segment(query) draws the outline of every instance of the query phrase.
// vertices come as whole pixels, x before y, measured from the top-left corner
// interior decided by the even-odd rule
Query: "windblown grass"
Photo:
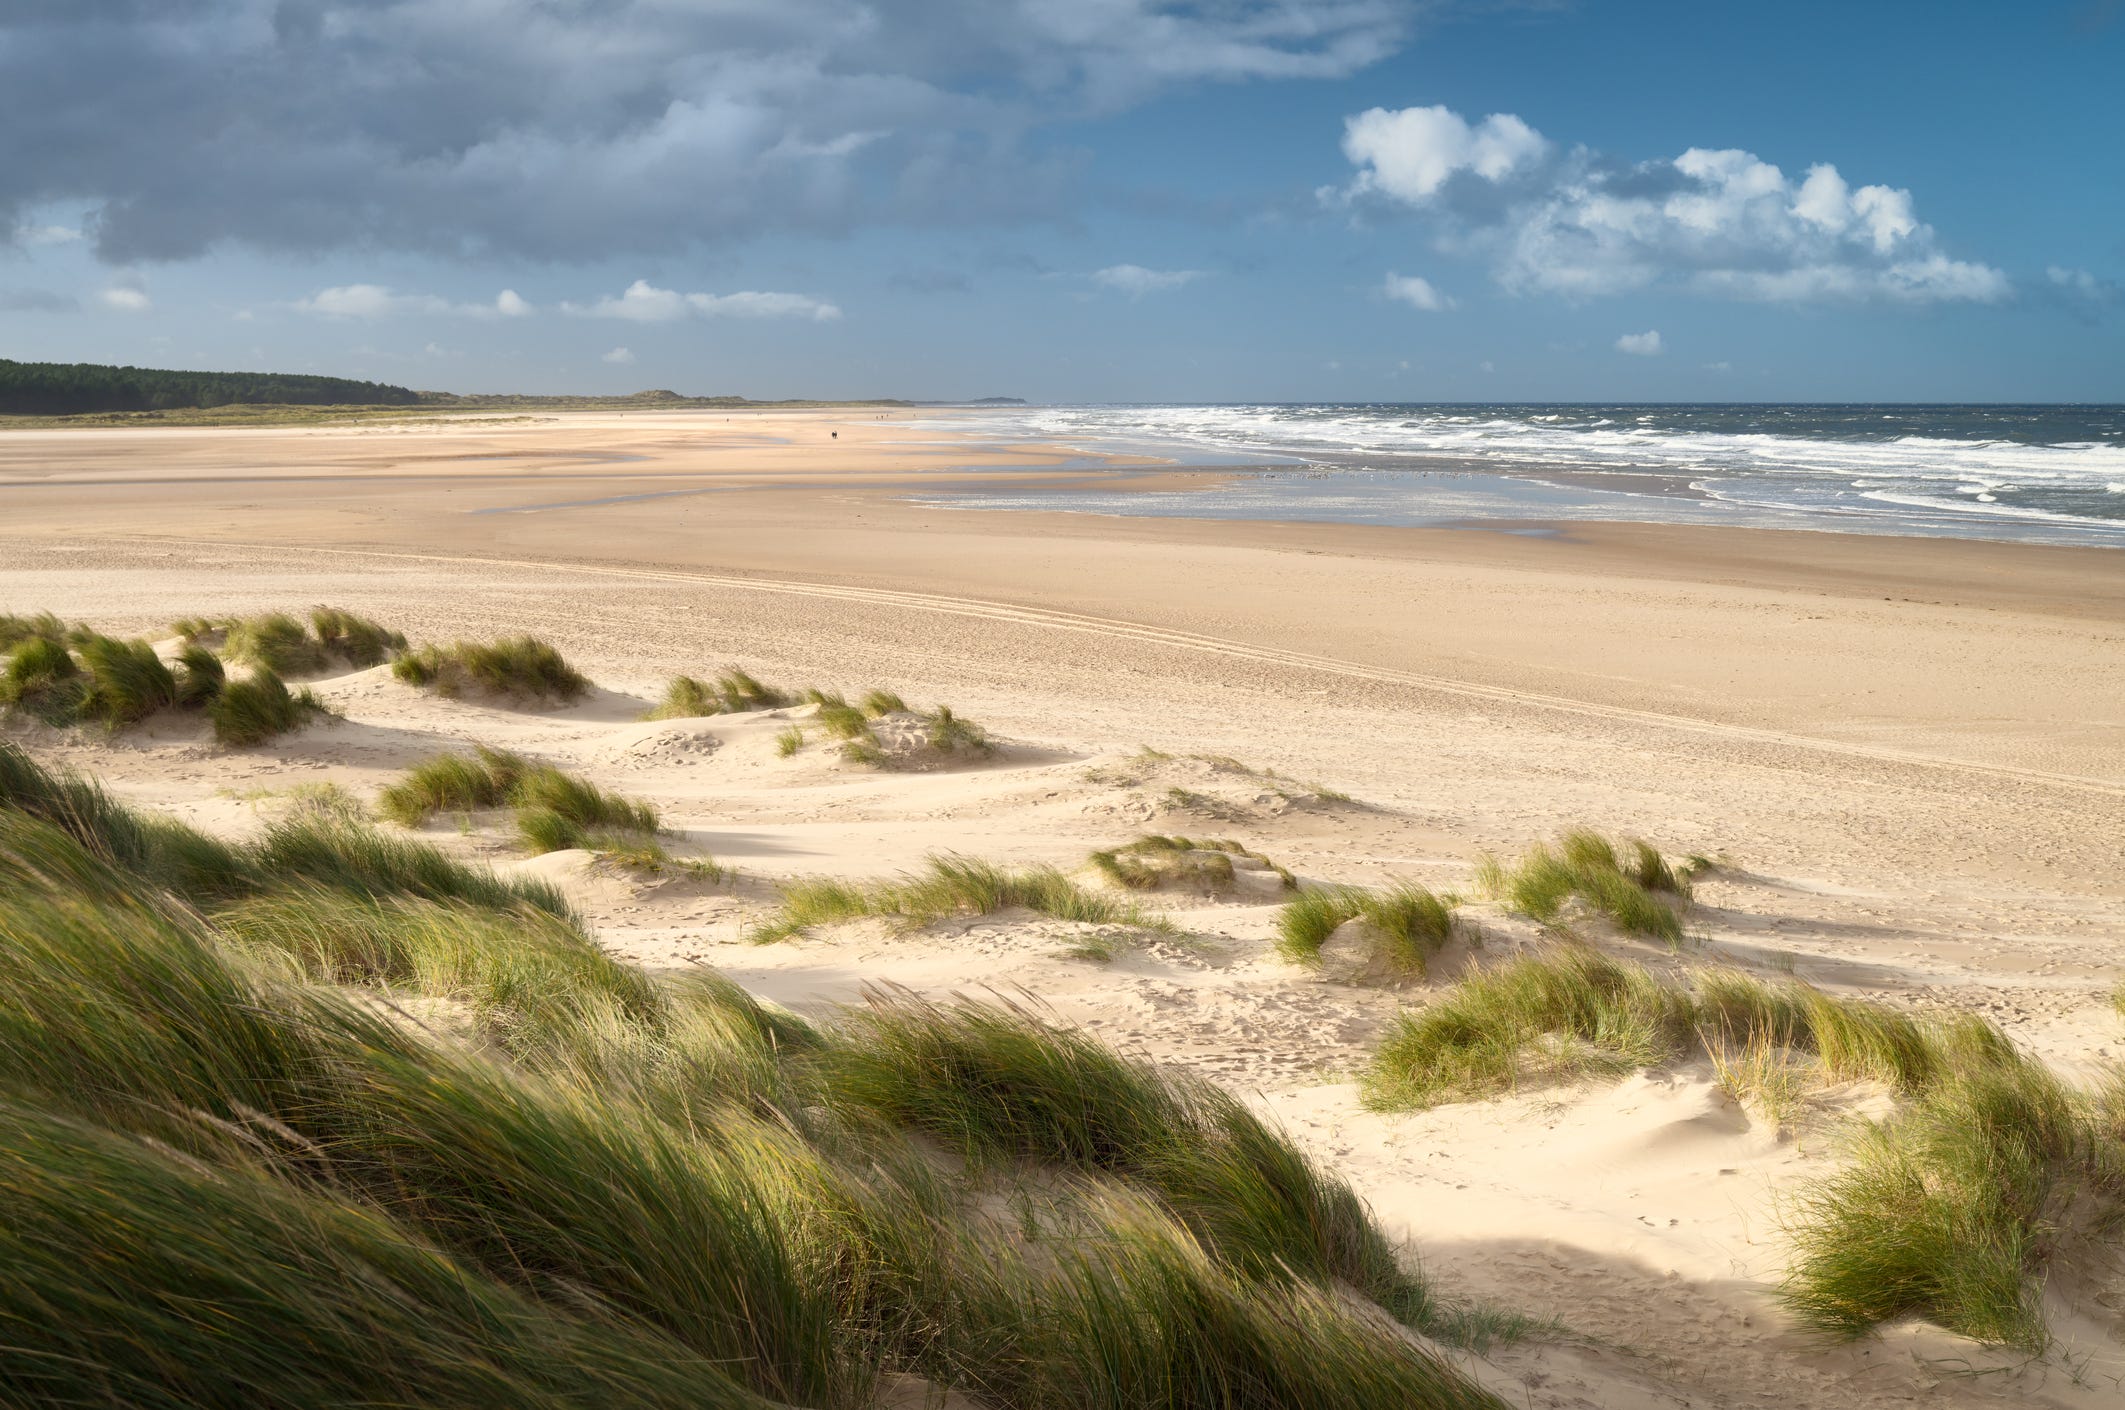
[[[1292,1409],[1349,1403],[1497,1410],[1498,1401],[1349,1301],[1347,1286],[1417,1318],[1431,1302],[1351,1197],[1228,1099],[1148,1071],[1134,1087],[1099,1075],[1096,1048],[1057,1063],[1028,1035],[961,1013],[900,1015],[877,1068],[901,1115],[833,1099],[868,1038],[819,1037],[716,984],[666,986],[602,963],[556,934],[530,958],[502,923],[451,907],[308,892],[237,908],[234,931],[121,898],[98,901],[56,879],[0,892],[0,1184],[9,1194],[7,1298],[69,1314],[14,1335],[53,1363],[18,1354],[0,1372],[20,1403],[173,1403],[677,1404],[871,1407],[884,1371],[905,1370],[984,1405]],[[910,1135],[950,1129],[952,1110],[973,1111],[1005,1164],[1052,1143],[1094,1135],[1080,1183],[1028,1179],[1008,1220]],[[295,982],[297,974],[499,997],[508,1064]],[[0,861],[29,873],[98,867],[78,846],[70,863],[17,857],[0,841]],[[1070,1111],[1074,1090],[1117,1093],[1114,1113]],[[928,1076],[922,1054],[942,1050],[976,1066]],[[1142,1130],[1152,1112],[1180,1125]]]
[[[382,664],[408,645],[404,635],[344,609],[320,606],[312,610],[310,621],[316,639],[324,652],[338,657],[354,668],[367,668]]]
[[[92,685],[62,640],[41,636],[29,636],[15,647],[0,678],[0,703],[56,727],[75,722]]]
[[[464,812],[504,806],[516,781],[532,765],[514,753],[476,746],[473,756],[444,753],[420,763],[378,793],[378,809],[388,819],[408,827],[417,827],[439,812]]]
[[[144,640],[123,641],[78,628],[64,639],[41,632],[26,635],[15,647],[0,678],[0,704],[55,726],[97,724],[112,732],[185,702],[178,678]]]
[[[541,703],[576,701],[590,689],[590,681],[572,668],[553,646],[529,635],[504,638],[488,643],[460,641],[446,647],[430,643],[402,654],[393,663],[393,675],[402,681],[453,698],[472,690],[513,701]]]
[[[1690,894],[1688,877],[1671,866],[1654,847],[1633,838],[1625,844],[1629,859],[1620,857],[1613,842],[1583,828],[1565,834],[1555,850],[1539,844],[1510,868],[1487,856],[1479,867],[1479,880],[1485,891],[1525,915],[1546,924],[1561,924],[1566,904],[1574,899],[1628,933],[1650,937],[1677,947],[1684,937],[1676,907],[1687,904]]]
[[[48,611],[32,615],[20,615],[0,612],[0,651],[11,650],[25,642],[35,639],[41,639],[64,644],[68,637],[68,628],[61,619]]]
[[[404,635],[345,609],[319,605],[311,611],[308,624],[289,613],[275,612],[223,623],[219,629],[225,632],[224,653],[229,659],[244,662],[283,677],[310,675],[326,670],[335,661],[354,668],[376,667],[407,647]],[[188,641],[195,641],[217,629],[204,618],[190,618],[174,624],[172,628]]]
[[[2074,1197],[2093,1192],[2114,1207],[2120,1194],[2119,1147],[2093,1131],[2081,1104],[2039,1061],[1984,1048],[1958,1063],[1894,1116],[1862,1128],[1849,1165],[1799,1194],[1788,1225],[1797,1254],[1782,1290],[1785,1302],[1805,1323],[1848,1338],[1914,1314],[1976,1340],[2040,1354],[2049,1344],[2039,1294],[2041,1271],[2065,1234]]]
[[[226,672],[222,661],[213,651],[202,645],[193,642],[180,650],[177,678],[178,702],[181,707],[203,708],[218,696],[226,682]]]
[[[282,611],[232,621],[226,628],[223,655],[228,659],[245,663],[282,677],[307,675],[321,672],[327,664],[326,652],[300,619]]]
[[[230,747],[252,747],[299,729],[315,717],[330,713],[307,687],[292,694],[278,675],[260,666],[248,678],[223,682],[207,702],[206,708],[217,742]]]
[[[777,733],[776,740],[776,750],[779,757],[789,757],[800,751],[805,742],[805,736],[801,728],[789,725]]]
[[[327,816],[294,816],[270,827],[257,848],[258,865],[281,881],[304,880],[354,894],[376,898],[405,896],[440,901],[458,901],[498,910],[526,908],[573,921],[574,911],[557,887],[534,879],[500,876],[488,868],[461,863],[428,845]]]
[[[78,648],[84,670],[92,684],[75,712],[79,721],[99,723],[112,730],[141,721],[161,710],[177,706],[180,697],[176,678],[146,641],[124,641],[93,634],[81,641]]]
[[[1373,965],[1386,972],[1423,976],[1431,959],[1457,935],[1457,922],[1450,904],[1425,888],[1411,883],[1399,883],[1380,891],[1350,886],[1321,887],[1300,892],[1280,910],[1278,920],[1278,952],[1298,964],[1316,964],[1329,937],[1347,921],[1364,918]]]
[[[795,703],[791,693],[764,684],[741,669],[733,667],[710,683],[682,674],[668,682],[662,701],[642,718],[651,720],[709,716],[779,708]]]
[[[479,746],[471,756],[444,754],[425,761],[379,793],[378,806],[385,816],[407,827],[418,826],[438,812],[507,807],[516,809],[515,826],[520,840],[534,855],[577,847],[624,855],[645,866],[669,865],[672,859],[653,843],[660,821],[653,805],[606,791],[581,778],[511,753]]]
[[[1965,1055],[2010,1051],[1996,1032],[1979,1023],[1932,1025],[1876,1003],[1834,998],[1797,981],[1773,985],[1729,971],[1701,974],[1695,991],[1661,980],[1643,967],[1607,958],[1589,947],[1572,946],[1548,955],[1527,957],[1468,977],[1438,1001],[1399,1019],[1384,1040],[1366,1077],[1368,1103],[1383,1109],[1411,1109],[1507,1091],[1525,1082],[1623,1073],[1696,1054],[1741,1049],[1758,1040],[1809,1057],[1819,1079],[1879,1081],[1907,1093],[1922,1091]]]
[[[1030,1161],[1082,1174],[1126,1178],[1154,1195],[1224,1262],[1254,1280],[1276,1281],[1289,1274],[1318,1283],[1345,1282],[1412,1325],[1423,1325],[1434,1310],[1422,1282],[1403,1271],[1360,1200],[1346,1185],[1321,1171],[1227,1092],[1207,1082],[1117,1054],[1080,1031],[1050,1027],[1018,1008],[970,1003],[934,1004],[903,993],[873,993],[865,1007],[853,1012],[823,1058],[831,1100],[935,1138],[969,1162]]]
[[[1023,908],[1061,920],[1162,930],[1171,924],[1132,903],[1083,889],[1052,865],[1009,869],[987,861],[952,855],[931,856],[923,870],[890,882],[862,884],[838,880],[799,880],[783,885],[781,908],[746,933],[755,944],[790,939],[816,926],[868,916],[883,917],[909,931],[950,919],[990,914],[1010,908]]]
[[[232,746],[254,745],[301,727],[310,717],[330,713],[307,689],[292,695],[272,668],[258,665],[250,678],[229,680],[219,655],[196,641],[183,647],[174,672],[146,641],[121,641],[79,628],[70,634],[71,644],[49,635],[31,635],[16,648],[0,678],[0,704],[55,726],[97,724],[112,732],[168,709],[204,710],[218,742]]]
[[[9,1326],[9,1355],[0,1367],[0,1397],[15,1405],[474,1405],[549,1410],[576,1405],[767,1410],[762,1402],[666,1339],[620,1327],[586,1323],[487,1277],[375,1213],[234,1164],[215,1169],[81,1122],[0,1098],[0,1181],[10,1212],[0,1231],[0,1318]]]
[[[1234,885],[1234,857],[1253,863],[1255,868],[1276,875],[1286,890],[1297,889],[1296,877],[1264,855],[1229,839],[1193,839],[1183,836],[1149,834],[1121,847],[1093,852],[1088,863],[1117,884],[1132,890],[1155,890],[1167,885],[1182,885],[1211,895]]]
[[[242,902],[217,914],[216,927],[243,945],[281,955],[312,983],[384,987],[468,1003],[486,1029],[506,1042],[520,1032],[544,1033],[590,1006],[608,1004],[635,1020],[662,1016],[662,995],[642,971],[613,960],[568,922],[548,913],[508,914],[473,905],[400,896],[364,896],[324,887],[301,886]]]

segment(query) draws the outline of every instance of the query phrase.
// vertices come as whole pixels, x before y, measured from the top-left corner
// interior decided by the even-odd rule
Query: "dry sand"
[[[333,780],[365,794],[437,748],[474,740],[520,749],[659,804],[693,849],[739,867],[735,886],[635,881],[562,854],[532,862],[574,885],[608,946],[655,966],[709,962],[763,995],[815,1013],[884,980],[926,991],[1018,991],[1120,1043],[1198,1069],[1249,1095],[1356,1184],[1447,1288],[1560,1320],[1575,1336],[1496,1352],[1481,1373],[1530,1406],[2125,1405],[2124,1285],[2113,1269],[2053,1301],[2061,1352],[2021,1366],[1924,1327],[1847,1348],[1799,1335],[1776,1308],[1781,1196],[1837,1161],[1836,1119],[1883,1106],[1878,1092],[1837,1091],[1798,1130],[1772,1130],[1693,1066],[1395,1118],[1363,1112],[1351,1081],[1385,1019],[1427,992],[1327,983],[1274,957],[1272,902],[1169,900],[1189,939],[1128,945],[1107,965],[1066,956],[1082,928],[1010,914],[897,938],[861,925],[771,948],[737,941],[786,875],[885,875],[940,851],[1067,865],[1146,830],[1236,836],[1313,880],[1468,886],[1471,861],[1583,823],[1730,860],[1702,889],[1693,962],[1733,962],[1931,1011],[1971,1008],[2075,1073],[2115,1056],[2125,1029],[2107,1001],[2125,924],[2125,556],[2095,550],[1622,525],[1564,526],[1562,536],[983,513],[910,506],[910,488],[1123,474],[1171,484],[1163,467],[1091,472],[1074,453],[913,428],[864,413],[636,413],[278,431],[67,431],[0,435],[0,610],[48,609],[128,633],[184,616],[337,603],[434,639],[531,630],[552,640],[602,687],[583,705],[538,713],[428,698],[375,670],[316,683],[345,718],[260,750],[219,751],[189,726],[157,724],[109,742],[25,735],[35,752],[101,775],[122,795],[231,833],[259,826],[299,784]],[[786,683],[892,687],[918,704],[945,700],[1011,742],[996,762],[925,774],[871,773],[814,747],[777,757],[778,714],[637,723],[666,676],[734,664]],[[499,833],[442,826],[440,844],[506,861]],[[1531,937],[1525,924],[1475,908],[1498,952]]]

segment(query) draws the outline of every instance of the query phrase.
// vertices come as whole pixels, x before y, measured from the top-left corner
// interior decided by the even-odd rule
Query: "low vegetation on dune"
[[[283,677],[313,675],[338,667],[361,669],[380,665],[407,647],[404,635],[344,609],[320,606],[312,610],[307,623],[289,613],[277,612],[214,623],[199,617],[174,622],[172,630],[191,643],[217,632],[223,634],[223,654],[232,660],[247,663]]]
[[[247,678],[223,682],[205,706],[217,741],[232,747],[253,747],[300,728],[313,717],[330,713],[307,687],[291,694],[283,681],[269,670],[260,668]]]
[[[1891,1117],[1859,1128],[1848,1167],[1800,1191],[1787,1218],[1795,1255],[1783,1287],[1784,1302],[1805,1322],[1840,1336],[1855,1337],[1902,1318],[1916,1315],[1971,1338],[2039,1354],[2051,1345],[2041,1306],[2044,1275],[2055,1255],[2115,1226],[2125,1208],[2125,1123],[2117,1075],[2095,1096],[2069,1090],[2041,1061],[2013,1052],[1994,1032],[1987,1041],[1950,1050],[1951,1060]]]
[[[601,789],[585,779],[509,752],[478,746],[471,755],[441,754],[418,765],[379,793],[378,809],[388,820],[416,828],[438,813],[511,808],[516,836],[533,855],[568,849],[588,849],[640,870],[685,869],[703,874],[721,874],[712,863],[677,863],[656,839],[662,824],[652,804]]]
[[[90,855],[142,887],[171,895],[202,911],[269,893],[283,886],[307,884],[367,897],[407,896],[439,901],[458,901],[505,911],[539,911],[574,923],[574,912],[558,889],[542,881],[501,877],[490,869],[461,863],[427,844],[383,834],[340,811],[327,808],[304,809],[271,825],[257,842],[227,843],[169,818],[142,813],[114,801],[95,783],[42,768],[17,745],[0,741],[0,818],[29,818],[61,830]]]
[[[1873,1002],[1835,998],[1800,982],[1770,983],[1731,971],[1701,971],[1688,986],[1576,945],[1546,956],[1524,958],[1467,978],[1441,999],[1400,1019],[1386,1035],[1364,1080],[1366,1100],[1379,1109],[1406,1110],[1501,1093],[1528,1081],[1614,1075],[1692,1058],[1707,1059],[1729,1093],[1782,1121],[1797,1113],[1809,1092],[1842,1081],[1879,1082],[1898,1096],[1893,1115],[1858,1126],[1849,1165],[1804,1187],[1790,1202],[1787,1227],[1796,1253],[1783,1287],[1784,1301],[1805,1323],[1856,1337],[1901,1317],[1918,1316],[1980,1341],[2040,1352],[2048,1343],[2039,1297],[2044,1269],[2061,1245],[2125,1214],[2125,1078],[2094,1094],[2073,1091],[1980,1018],[1921,1019]]]
[[[782,884],[782,906],[746,933],[755,944],[790,939],[816,926],[865,917],[881,917],[909,930],[951,919],[985,915],[1017,907],[1065,921],[1164,930],[1171,924],[1130,902],[1082,888],[1053,866],[1007,868],[984,860],[955,856],[932,856],[923,870],[893,881],[861,883],[834,879],[801,879]]]
[[[1691,876],[1709,864],[1695,858],[1684,868],[1673,867],[1658,850],[1642,840],[1628,839],[1621,849],[1598,833],[1582,829],[1565,833],[1556,848],[1538,844],[1510,867],[1487,855],[1479,865],[1479,883],[1487,895],[1544,924],[1564,924],[1572,902],[1605,919],[1624,932],[1680,945],[1683,935],[1679,911],[1691,898]]]
[[[34,637],[64,644],[68,637],[69,629],[63,621],[49,611],[32,615],[0,613],[0,651],[11,650]]]
[[[0,706],[54,727],[96,726],[112,733],[167,711],[204,711],[218,742],[235,747],[251,746],[293,731],[329,711],[307,690],[291,694],[277,674],[261,665],[248,677],[230,679],[219,656],[197,641],[183,647],[173,668],[144,640],[119,640],[80,626],[65,628],[48,615],[32,619],[9,618],[17,640],[0,673]]]
[[[1305,889],[1279,910],[1277,950],[1287,959],[1304,964],[1318,964],[1330,937],[1347,922],[1362,919],[1365,953],[1361,967],[1387,975],[1423,976],[1431,960],[1461,932],[1451,902],[1414,883],[1400,883],[1378,890],[1352,886],[1331,886]]]
[[[453,698],[472,692],[515,702],[542,704],[574,702],[589,690],[591,682],[571,666],[552,645],[527,634],[486,643],[459,641],[450,645],[425,644],[399,655],[391,665],[396,679]]]
[[[708,683],[684,674],[669,680],[661,702],[642,718],[649,720],[701,717],[781,708],[797,702],[797,695],[764,684],[741,669],[734,667]]]
[[[1233,889],[1237,870],[1242,869],[1274,877],[1280,889],[1295,890],[1298,884],[1293,874],[1264,855],[1230,839],[1193,839],[1183,836],[1149,834],[1119,848],[1092,852],[1088,863],[1115,884],[1133,890],[1152,891],[1172,887],[1213,895]]]
[[[943,762],[993,757],[996,747],[982,727],[956,714],[950,706],[940,705],[928,711],[914,711],[895,693],[877,688],[866,693],[859,704],[851,704],[841,694],[815,689],[806,690],[804,700],[816,707],[813,723],[830,738],[839,742],[841,756],[848,761],[882,769],[912,769]],[[799,728],[793,745],[786,730],[777,747],[785,757],[803,747],[803,731]]]
[[[0,1092],[0,1181],[9,1192],[0,1313],[12,1330],[0,1391],[12,1404],[486,1404],[870,1409],[892,1375],[981,1406],[1286,1410],[1345,1404],[1495,1410],[1502,1404],[1394,1323],[1450,1335],[1461,1323],[1402,1262],[1354,1194],[1228,1096],[1003,1007],[927,1005],[893,995],[819,1029],[763,1007],[715,976],[661,980],[606,958],[564,922],[467,898],[284,882],[202,908],[146,836],[153,828],[88,785],[0,753]],[[461,1003],[478,1042],[355,997],[364,990]]]
[[[938,762],[992,757],[995,747],[984,729],[942,705],[928,711],[914,711],[898,693],[878,687],[867,691],[853,704],[841,693],[814,687],[796,691],[766,684],[735,666],[710,681],[684,675],[671,678],[659,703],[642,717],[648,720],[714,716],[808,705],[815,707],[809,724],[837,745],[844,760],[878,768],[918,768]],[[798,754],[808,741],[806,727],[795,723],[778,732],[775,749],[781,758]]]
[[[1472,974],[1435,1001],[1400,1018],[1384,1039],[1367,1078],[1368,1100],[1388,1110],[1419,1108],[1445,1101],[1494,1095],[1527,1082],[1626,1072],[1694,1056],[1710,1056],[1736,1075],[1748,1070],[1734,1061],[1754,1048],[1766,1048],[1806,1067],[1806,1076],[1819,1081],[1874,1080],[1908,1093],[1922,1089],[1966,1046],[1985,1043],[1982,1024],[1933,1025],[1878,1003],[1834,998],[1796,980],[1771,984],[1734,971],[1702,970],[1691,987],[1665,980],[1641,966],[1608,957],[1589,946],[1572,945]]]

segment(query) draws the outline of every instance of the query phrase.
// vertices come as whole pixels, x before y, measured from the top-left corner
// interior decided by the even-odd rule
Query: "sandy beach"
[[[733,885],[633,878],[564,852],[526,862],[499,834],[433,825],[439,845],[563,881],[613,952],[661,969],[704,963],[801,1014],[854,1001],[868,984],[1026,996],[1061,1020],[1228,1084],[1350,1180],[1442,1285],[1564,1326],[1468,1363],[1513,1403],[1542,1407],[2114,1406],[2125,1402],[2125,1274],[2079,1267],[2046,1294],[2057,1353],[2032,1362],[1911,1322],[1847,1345],[1796,1330],[1772,1296],[1787,1265],[1781,1202],[1841,1159],[1838,1120],[1888,1104],[1863,1083],[1817,1093],[1807,1118],[1781,1128],[1736,1102],[1702,1061],[1399,1116],[1365,1110],[1353,1080],[1396,1012],[1429,1002],[1457,971],[1403,986],[1336,982],[1277,957],[1274,896],[1159,897],[1181,930],[1096,962],[1070,955],[1070,925],[1011,912],[899,936],[865,921],[771,947],[739,940],[791,876],[886,877],[946,852],[1068,868],[1144,832],[1233,836],[1311,882],[1377,885],[1401,878],[1473,897],[1473,865],[1582,825],[1712,859],[1681,950],[1617,936],[1602,945],[1664,971],[1724,963],[1930,1014],[1976,1012],[2068,1074],[2091,1074],[2125,1043],[2110,997],[2125,932],[2125,557],[2109,549],[1627,524],[1412,529],[938,509],[910,497],[970,485],[1189,486],[1221,474],[937,429],[933,412],[592,413],[267,430],[53,430],[0,434],[0,612],[52,611],[111,633],[166,638],[173,619],[342,605],[427,641],[535,632],[597,682],[585,703],[539,712],[417,693],[378,668],[311,682],[342,719],[253,750],[219,750],[194,723],[160,720],[110,739],[15,727],[35,755],[101,777],[117,795],[233,837],[257,831],[301,784],[333,781],[365,797],[436,750],[478,742],[517,750],[656,803],[692,850],[738,868]],[[994,761],[912,773],[866,771],[816,748],[782,758],[774,743],[802,709],[643,722],[667,679],[739,665],[764,680],[949,703],[1004,744]],[[1474,900],[1465,909],[1495,958],[1542,941],[1533,923]]]

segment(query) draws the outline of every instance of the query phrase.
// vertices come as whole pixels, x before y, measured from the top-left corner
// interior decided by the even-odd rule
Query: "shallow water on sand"
[[[1027,408],[980,414],[983,429],[999,435],[1171,457],[1181,464],[1230,463],[1239,456],[1269,467],[1201,492],[970,492],[983,506],[1111,513],[1424,525],[1479,519],[1580,518],[1741,525],[2125,546],[2125,406],[1549,406],[1263,405]],[[967,495],[938,495],[931,503],[966,503]]]

